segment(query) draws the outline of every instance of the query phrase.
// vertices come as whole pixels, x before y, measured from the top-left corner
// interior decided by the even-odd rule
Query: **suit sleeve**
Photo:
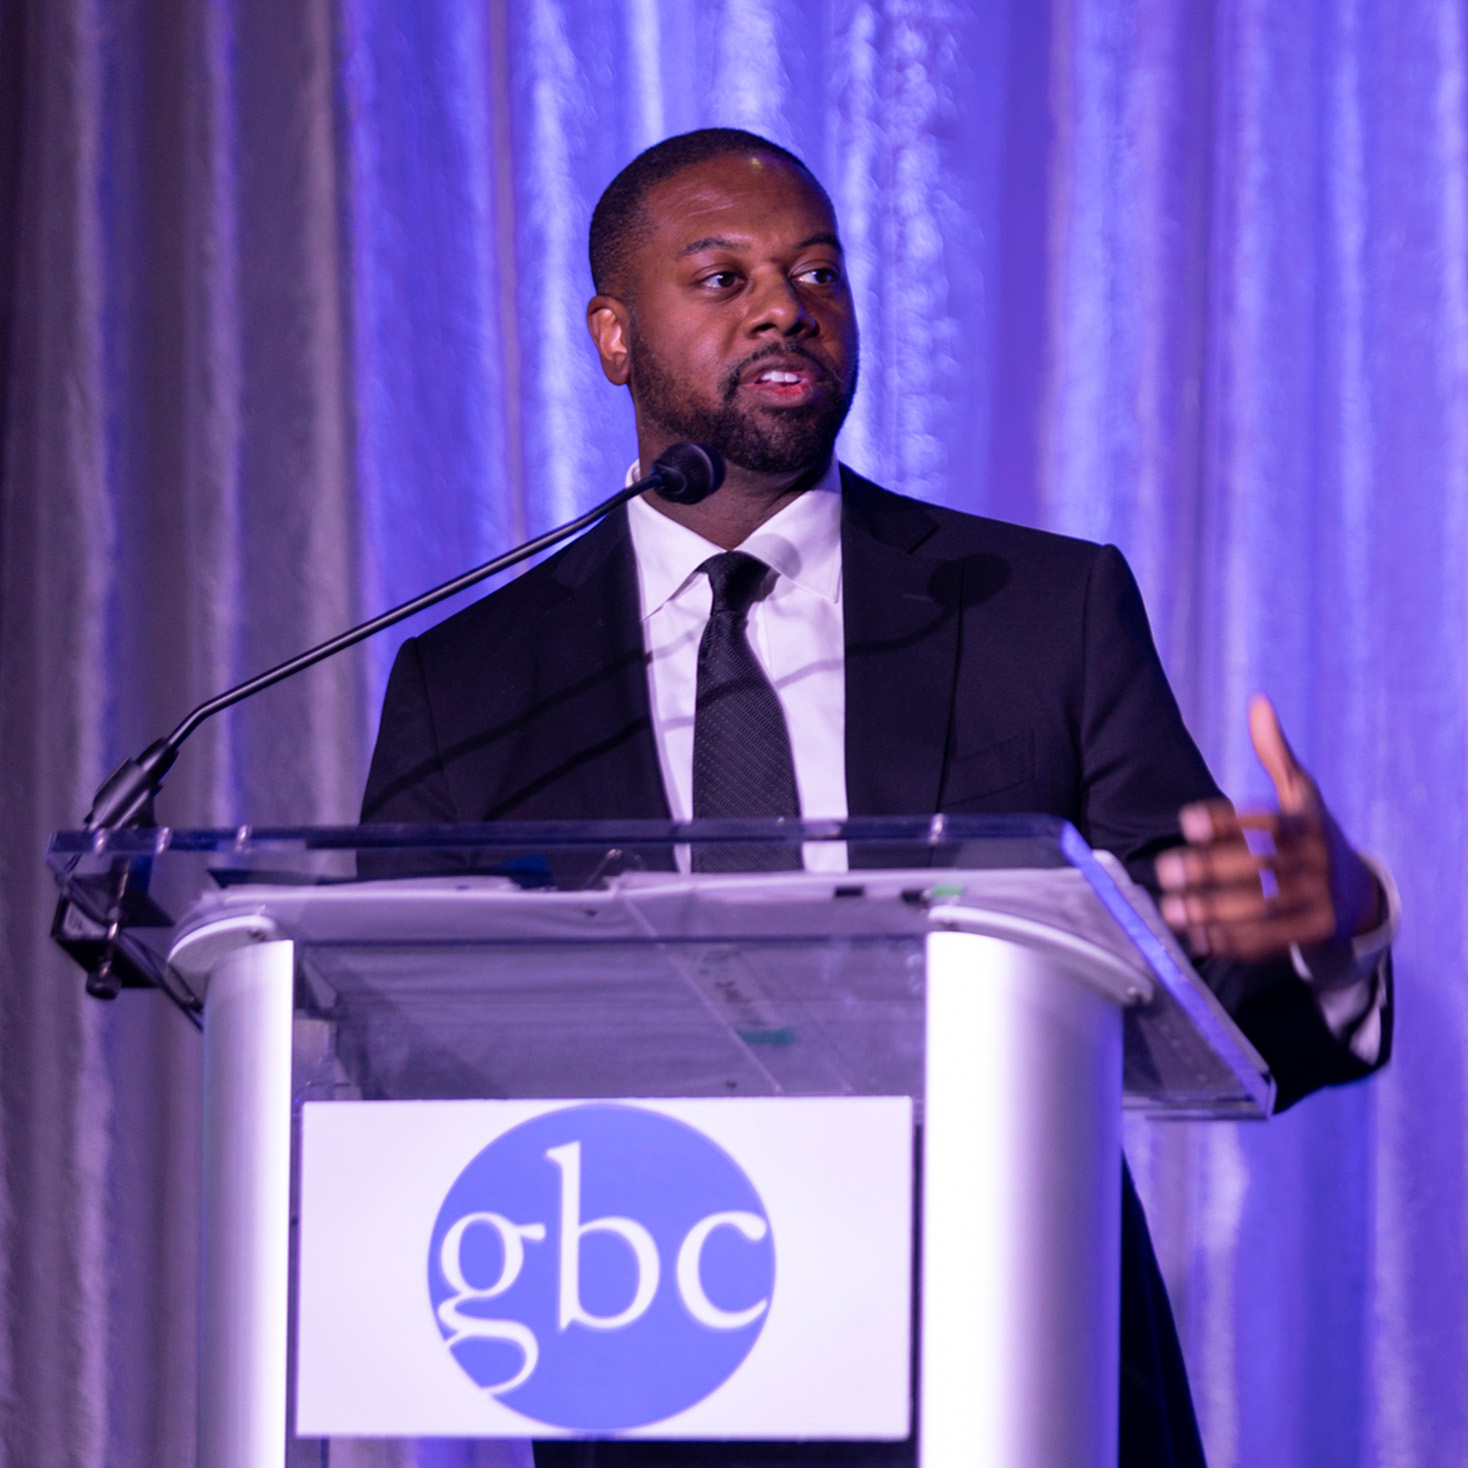
[[[1151,886],[1153,861],[1160,851],[1182,840],[1177,814],[1184,804],[1219,797],[1219,790],[1184,723],[1155,648],[1140,593],[1125,560],[1114,547],[1106,546],[1096,556],[1085,596],[1079,742],[1081,757],[1080,828],[1092,846],[1115,852],[1137,882]]]
[[[1139,591],[1122,555],[1111,546],[1098,554],[1087,592],[1080,748],[1083,752],[1082,833],[1092,845],[1116,853],[1135,880],[1156,895],[1154,863],[1157,853],[1182,841],[1177,812],[1186,803],[1218,797],[1219,791],[1184,723],[1158,657]],[[1209,958],[1198,965],[1201,973],[1268,1064],[1278,1086],[1278,1110],[1321,1087],[1358,1079],[1385,1062],[1390,1052],[1390,996],[1384,1008],[1382,1046],[1374,1064],[1363,1063],[1329,1028],[1315,995],[1287,957],[1255,965]],[[1382,982],[1390,984],[1390,961],[1383,965]]]
[[[417,642],[412,638],[403,644],[394,662],[386,690],[378,736],[363,797],[361,820],[363,824],[416,823],[451,823],[461,819],[455,807],[443,763]]]

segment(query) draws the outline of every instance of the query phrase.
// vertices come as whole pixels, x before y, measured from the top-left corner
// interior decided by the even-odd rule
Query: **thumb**
[[[1275,786],[1281,811],[1294,814],[1302,813],[1315,799],[1314,783],[1296,757],[1285,736],[1276,711],[1270,699],[1262,694],[1255,694],[1250,700],[1248,714],[1251,739],[1257,756]]]

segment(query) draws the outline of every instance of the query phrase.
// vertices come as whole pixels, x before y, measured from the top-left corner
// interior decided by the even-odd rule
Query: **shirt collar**
[[[757,557],[798,586],[833,603],[839,600],[841,573],[840,513],[840,469],[835,457],[819,480],[756,530],[737,548]],[[643,595],[643,617],[650,616],[685,588],[705,560],[723,549],[661,513],[638,497],[628,504],[629,524]],[[634,463],[627,476],[631,484],[639,466]]]

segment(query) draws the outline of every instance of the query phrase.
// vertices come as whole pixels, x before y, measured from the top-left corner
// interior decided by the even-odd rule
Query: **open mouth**
[[[813,400],[821,390],[825,375],[813,362],[797,357],[785,357],[754,363],[740,375],[739,389],[771,405],[786,406],[800,406]]]

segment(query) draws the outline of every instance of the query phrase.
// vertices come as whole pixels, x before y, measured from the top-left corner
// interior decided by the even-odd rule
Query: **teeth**
[[[762,374],[758,380],[762,382],[768,382],[780,384],[797,384],[802,380],[799,374],[791,372],[778,370],[772,370]]]

